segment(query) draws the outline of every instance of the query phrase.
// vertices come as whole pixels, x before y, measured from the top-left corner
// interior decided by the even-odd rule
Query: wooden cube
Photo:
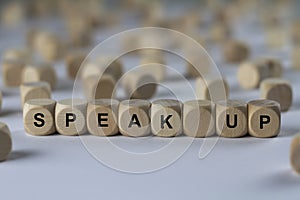
[[[182,104],[180,101],[174,100],[169,100],[165,99],[165,100],[161,99],[163,100],[157,100],[152,102],[151,111],[151,129],[153,134],[157,136],[164,137],[173,137],[181,134],[182,132],[182,117],[181,119],[182,111]]]
[[[300,68],[300,46],[295,47],[292,51],[292,64],[293,68],[299,70]]]
[[[51,98],[51,89],[49,83],[45,82],[29,82],[22,84],[20,87],[20,93],[22,106],[24,106],[25,102],[26,102],[31,99],[38,99]]]
[[[196,84],[195,88],[195,92],[198,99],[203,100],[210,100],[214,102],[227,99],[229,96],[229,87],[227,82],[225,79],[221,79],[212,75],[208,75],[204,77],[198,77],[196,80],[195,84]]]
[[[247,105],[244,101],[238,100],[226,100],[224,101],[219,101],[216,105],[216,130],[217,134],[223,137],[233,138],[240,137],[241,137],[247,134],[248,130],[247,119],[248,116],[247,111]]]
[[[123,88],[130,99],[148,99],[154,96],[156,92],[157,88],[157,79],[150,74],[146,72],[148,71],[136,70],[138,71],[131,71],[125,74],[121,80]]]
[[[146,49],[148,50],[143,50],[141,53],[140,69],[149,73],[158,81],[162,81],[166,79],[166,68],[165,66],[166,62],[161,52],[156,50]]]
[[[151,131],[150,120],[150,113],[151,103],[146,100],[142,100],[137,99],[133,100],[126,100],[121,102],[119,106],[119,113],[118,122],[121,135],[136,137],[140,137],[149,135]]]
[[[105,70],[104,72],[111,75],[112,76],[117,80],[120,79],[123,74],[123,64],[120,59],[115,59],[114,61],[114,57],[110,56],[99,56],[96,61],[97,65],[98,65],[103,68],[105,68]]]
[[[7,159],[12,149],[12,142],[11,135],[10,131],[8,127],[5,123],[1,122],[0,123],[0,161],[3,161]]]
[[[213,102],[206,100],[190,100],[192,101],[188,101],[183,104],[183,131],[185,135],[193,137],[208,137],[214,134],[215,132],[215,106]]]
[[[236,63],[241,62],[245,60],[249,57],[250,51],[249,46],[243,42],[239,41],[235,41],[233,40],[231,41],[227,41],[224,46],[223,53],[225,61],[231,63]]]
[[[268,78],[261,82],[260,89],[261,98],[263,99],[267,99],[276,101],[280,104],[281,110],[282,112],[288,111],[292,103],[293,96],[292,87],[289,81],[284,79],[278,78]]]
[[[209,74],[207,73],[211,72],[212,63],[209,56],[203,50],[200,55],[198,54],[196,55],[195,53],[191,52],[186,56],[187,62],[187,69],[186,76],[192,78],[196,78],[201,77],[205,74]],[[196,66],[192,65],[192,63],[197,63],[198,65]]]
[[[273,58],[262,58],[257,61],[259,65],[264,65],[268,68],[269,72],[269,77],[275,77],[273,78],[281,77],[283,72],[283,66],[279,59]]]
[[[49,83],[52,90],[55,87],[57,78],[56,75],[54,68],[50,65],[45,63],[41,64],[39,64],[27,65],[23,71],[22,78],[22,82],[24,83],[29,82],[44,81]]]
[[[87,61],[83,67],[81,73],[81,77],[83,80],[93,75],[95,75],[100,76],[104,74],[108,74],[112,76],[115,80],[117,80],[122,76],[123,72],[123,66],[120,60],[113,60],[113,57],[109,56],[106,57],[102,56],[103,57],[99,57],[96,61]]]
[[[297,135],[293,137],[290,147],[290,162],[293,169],[293,170],[299,174],[300,174],[300,134],[297,134]]]
[[[66,67],[67,71],[68,77],[72,79],[75,79],[80,68],[83,62],[86,57],[87,54],[85,52],[81,51],[73,51],[66,55],[65,60]]]
[[[277,102],[270,100],[253,100],[255,101],[250,101],[248,104],[248,130],[249,134],[255,137],[265,138],[277,136],[279,134],[281,125],[281,121],[280,104]]]
[[[2,108],[2,102],[3,100],[2,91],[0,91],[0,111]]]
[[[56,101],[55,101],[51,99],[32,99],[25,102],[23,109],[23,117],[24,127],[26,132],[31,135],[38,136],[42,136],[49,135],[55,133],[56,129],[55,128],[55,111]]]
[[[3,56],[2,59],[5,60],[17,60],[21,62],[26,63],[30,62],[32,60],[31,57],[30,51],[23,49],[9,49],[5,51]]]
[[[95,75],[93,76],[91,76],[83,80],[84,89],[86,97],[89,100],[91,100],[103,98],[107,98],[109,99],[114,98],[115,88],[115,84],[116,84],[114,79],[111,75],[107,74],[105,74],[100,77]]]
[[[238,80],[241,87],[245,89],[253,89],[258,88],[262,80],[266,79],[266,78],[270,77],[270,71],[267,65],[262,65],[261,63],[255,62],[245,62],[241,64],[238,70]]]
[[[60,134],[68,136],[74,136],[81,135],[87,132],[86,119],[87,103],[85,100],[79,99],[63,99],[65,100],[58,101],[56,105],[55,112],[55,119],[56,129]]]
[[[63,56],[64,52],[64,48],[62,43],[58,37],[58,36],[52,33],[43,31],[37,31],[34,37],[34,48],[36,52],[40,54],[44,60],[52,62],[57,60],[61,58]]]
[[[19,87],[22,82],[22,76],[23,70],[25,65],[23,61],[12,59],[7,59],[3,61],[2,66],[2,75],[4,83],[5,86],[14,87]]]
[[[87,128],[89,132],[93,135],[100,136],[108,136],[115,135],[117,134],[119,130],[118,125],[118,112],[119,102],[118,100],[110,99],[97,99],[92,101],[91,100],[88,104],[87,109]]]

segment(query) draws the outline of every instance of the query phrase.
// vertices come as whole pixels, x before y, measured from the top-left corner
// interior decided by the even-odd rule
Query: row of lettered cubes
[[[207,137],[216,134],[225,137],[241,137],[249,134],[255,137],[273,137],[278,135],[280,131],[281,121],[280,104],[275,101],[269,100],[254,100],[247,103],[241,100],[226,100],[215,103],[207,100],[193,100],[183,103],[177,100],[165,99],[152,101],[135,99],[121,101],[110,99],[98,99],[87,102],[81,99],[66,99],[57,102],[51,99],[31,99],[24,104],[23,113],[24,126],[27,133],[39,136],[57,133],[70,136],[88,133],[99,136],[110,136],[120,134],[127,136],[138,137],[153,135],[163,137],[171,137],[183,134],[193,137]]]

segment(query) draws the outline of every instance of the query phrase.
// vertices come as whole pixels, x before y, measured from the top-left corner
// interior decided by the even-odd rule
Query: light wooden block
[[[51,97],[51,89],[49,83],[45,82],[26,82],[28,83],[23,83],[20,87],[20,93],[22,106],[24,106],[25,102],[26,102],[31,99],[42,99],[46,98],[50,99]]]
[[[195,92],[198,99],[203,100],[211,100],[215,102],[216,102],[220,100],[224,100],[228,98],[229,96],[229,87],[227,82],[225,79],[221,79],[212,75],[208,75],[206,76],[197,78],[195,82]]]
[[[216,43],[220,43],[226,41],[232,34],[229,26],[223,23],[214,23],[211,28],[209,36],[211,41]]]
[[[148,99],[154,96],[156,92],[157,88],[157,81],[155,77],[154,77],[146,71],[138,70],[134,71],[131,71],[127,73],[122,77],[121,82],[126,94],[128,95],[128,98],[133,99]]]
[[[247,134],[248,130],[248,122],[247,105],[248,104],[243,101],[239,100],[227,100],[223,101],[219,101],[216,105],[216,130],[217,134],[223,137],[233,138],[245,136]]]
[[[115,80],[118,80],[123,74],[123,66],[120,60],[113,60],[113,58],[109,56],[105,57],[100,57],[95,61],[89,61],[84,65],[82,70],[81,73],[81,77],[83,80],[89,77],[90,76],[95,75],[100,76],[104,74],[108,74],[112,76]]]
[[[223,53],[225,61],[231,63],[237,63],[241,62],[245,60],[249,57],[250,53],[250,50],[248,45],[244,43],[245,42],[230,40],[232,41],[227,41],[224,45]]]
[[[146,100],[142,100],[136,99],[134,100],[126,100],[121,102],[119,106],[119,114],[118,121],[120,132],[122,135],[134,137],[140,137],[149,135],[151,131],[150,118],[150,113],[151,103]]]
[[[115,135],[117,134],[119,130],[118,125],[118,112],[119,102],[118,100],[110,99],[98,99],[91,101],[88,103],[87,110],[87,126],[88,132],[92,134],[92,135],[101,136],[110,136]]]
[[[186,75],[187,77],[196,78],[201,77],[205,74],[207,74],[210,72],[211,72],[212,63],[209,56],[204,51],[200,53],[202,54],[198,54],[196,55],[195,53],[191,52],[186,56],[187,62],[187,70]],[[199,65],[199,67],[197,66],[192,65],[192,63],[195,63]]]
[[[299,174],[300,174],[300,134],[297,134],[297,135],[293,137],[290,147],[290,162],[293,170]]]
[[[9,59],[7,59],[3,61],[2,66],[2,75],[4,83],[5,86],[14,87],[19,87],[22,82],[22,74],[24,69],[25,63],[19,60]]]
[[[267,67],[269,71],[269,76],[272,77],[276,78],[277,77],[282,77],[283,71],[283,66],[280,60],[279,60],[275,58],[262,58],[258,60],[258,64],[267,66]]]
[[[0,91],[0,112],[2,108],[2,103],[3,105],[2,101],[3,103],[3,98],[2,91]]]
[[[31,135],[38,136],[42,136],[49,135],[55,133],[56,129],[55,128],[55,111],[56,101],[55,101],[51,99],[32,99],[27,101],[24,105],[23,110],[23,117],[24,127],[26,132]]]
[[[286,30],[284,30],[282,26],[269,26],[266,30],[265,35],[265,39],[266,43],[269,48],[280,48],[284,47],[285,44],[287,44],[287,39]]]
[[[141,70],[149,72],[153,76],[155,77],[157,81],[162,81],[166,79],[166,71],[167,71],[165,66],[166,62],[164,56],[163,58],[163,54],[160,50],[150,49],[145,49],[147,50],[143,50],[139,53],[141,54],[140,67]]]
[[[58,36],[52,33],[43,31],[37,31],[34,37],[34,48],[35,50],[44,60],[53,62],[59,59],[63,56],[64,52],[64,47]]]
[[[237,73],[239,83],[242,88],[247,89],[253,89],[258,88],[262,80],[263,80],[266,78],[270,77],[270,71],[267,65],[262,65],[261,63],[255,62],[245,62],[241,64],[238,70],[238,75]]]
[[[214,134],[215,132],[215,106],[213,102],[206,100],[190,100],[192,101],[188,101],[183,104],[183,131],[185,135],[193,137],[208,137]]]
[[[72,51],[67,54],[65,58],[65,62],[67,73],[69,78],[74,79],[75,79],[80,68],[83,62],[87,55],[85,52],[81,51]]]
[[[114,98],[115,88],[116,83],[114,79],[111,75],[107,74],[105,74],[100,77],[95,75],[93,76],[91,76],[83,80],[84,90],[86,97],[89,100],[91,100],[103,98]]]
[[[284,79],[278,78],[268,78],[261,82],[260,89],[260,95],[262,99],[267,99],[276,101],[280,104],[281,110],[282,112],[288,111],[292,104],[293,95],[292,88],[292,87],[289,81]]]
[[[44,81],[49,83],[51,88],[51,89],[55,88],[56,83],[57,79],[55,70],[54,69],[51,65],[47,64],[37,64],[31,65],[32,64],[28,65],[24,68],[22,76],[22,82],[24,83],[29,82]]]
[[[291,54],[292,58],[292,65],[294,69],[300,70],[300,46],[295,47],[292,51],[292,56]]]
[[[8,127],[5,123],[1,122],[0,123],[0,161],[2,161],[6,160],[11,152],[12,148],[12,140],[10,131]]]
[[[63,99],[65,100],[58,101],[56,105],[55,112],[55,119],[56,129],[60,134],[68,136],[74,136],[81,135],[87,132],[86,119],[87,103],[85,100],[77,99]]]
[[[248,130],[249,134],[255,137],[265,138],[277,136],[279,134],[280,130],[281,123],[280,104],[277,102],[270,100],[253,100],[255,101],[250,101],[248,104]]]
[[[2,57],[3,60],[17,60],[21,62],[26,63],[30,62],[32,60],[31,56],[30,51],[23,49],[9,49],[5,51]]]
[[[299,20],[297,21],[292,24],[291,31],[291,36],[293,44],[299,45],[300,43],[300,22]]]
[[[121,60],[119,59],[115,59],[111,56],[99,56],[96,61],[97,65],[99,65],[101,67],[105,68],[105,73],[109,74],[114,77],[115,81],[116,80],[120,79],[123,74],[123,64]]]
[[[169,100],[165,99],[167,100],[157,100],[152,102],[151,111],[151,129],[153,134],[157,136],[164,137],[173,137],[181,134],[182,132],[182,104],[180,101],[174,100]]]

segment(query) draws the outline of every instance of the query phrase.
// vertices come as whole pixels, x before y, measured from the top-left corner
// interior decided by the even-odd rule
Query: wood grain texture
[[[40,81],[36,81],[38,82],[29,82],[21,84],[20,89],[20,93],[22,106],[24,106],[25,102],[26,102],[31,99],[38,99],[47,98],[51,98],[51,91],[50,84],[46,82]]]
[[[23,111],[23,121],[25,130],[28,134],[36,136],[42,136],[49,135],[55,133],[56,129],[55,128],[55,111],[56,101],[55,101],[51,99],[31,99],[24,104]]]
[[[281,123],[280,104],[277,102],[270,100],[253,100],[248,103],[248,130],[249,134],[255,137],[265,138],[277,136],[278,135],[280,131]]]
[[[72,136],[74,136],[81,135],[87,132],[86,119],[87,103],[85,100],[79,99],[63,99],[65,100],[58,101],[56,105],[55,112],[55,121],[57,132],[63,135]]]
[[[183,104],[183,131],[185,135],[193,137],[208,137],[214,134],[215,132],[215,105],[213,102],[206,100],[190,100],[192,101],[188,101]]]
[[[11,152],[12,148],[12,142],[11,135],[10,131],[8,127],[5,123],[1,122],[0,123],[0,161],[2,161],[6,160]]]
[[[88,132],[92,134],[92,135],[101,136],[110,136],[115,135],[117,134],[119,130],[118,125],[118,112],[119,102],[118,100],[110,99],[98,99],[91,101],[88,103],[87,110],[87,126]]]
[[[248,130],[248,115],[247,106],[246,102],[239,100],[224,100],[226,101],[221,101],[216,104],[216,130],[217,134],[223,137],[233,138],[245,136],[247,134]]]
[[[121,134],[127,136],[136,137],[140,137],[149,135],[151,131],[150,118],[150,112],[151,104],[150,102],[146,100],[135,99],[133,100],[126,100],[121,102],[119,106],[119,114],[118,119],[119,129]]]
[[[280,105],[282,113],[283,112],[288,111],[292,104],[293,94],[292,87],[289,81],[281,78],[268,78],[261,82],[260,89],[260,95],[262,99],[267,99],[277,101]]]
[[[157,136],[164,137],[173,137],[181,134],[182,132],[182,104],[180,101],[174,100],[164,99],[160,99],[162,100],[157,100],[152,102],[151,111],[151,129],[153,134]]]

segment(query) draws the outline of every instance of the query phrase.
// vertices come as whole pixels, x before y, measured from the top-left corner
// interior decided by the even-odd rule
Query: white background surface
[[[292,70],[289,61],[289,48],[279,51],[266,51],[263,45],[263,38],[258,35],[259,31],[240,28],[237,32],[237,37],[245,38],[254,49],[253,58],[266,54],[280,57],[284,61],[286,69],[283,76],[292,82],[294,93],[294,101],[293,106],[289,112],[282,114],[282,128],[279,137],[268,139],[260,139],[248,137],[235,139],[220,139],[210,154],[204,159],[199,159],[198,154],[204,139],[196,139],[187,151],[173,164],[156,172],[137,175],[119,172],[104,165],[92,157],[85,148],[79,137],[69,137],[58,135],[43,137],[35,137],[27,135],[23,129],[22,116],[19,93],[18,89],[10,89],[2,87],[3,93],[3,106],[0,116],[0,120],[8,124],[12,132],[13,144],[13,152],[7,161],[0,163],[0,183],[1,199],[74,199],[174,199],[285,199],[299,199],[300,193],[300,176],[295,175],[292,171],[289,164],[289,147],[292,136],[299,131],[300,103],[300,73]],[[229,82],[231,90],[231,98],[249,100],[259,98],[259,90],[243,91],[238,85],[236,77],[236,67],[223,64],[220,59],[219,52],[212,49],[214,57],[220,70]],[[142,152],[168,142],[173,139],[152,137],[140,138],[131,138],[118,136],[110,138],[112,142],[119,144],[123,148],[138,152]],[[53,93],[53,98],[57,100],[71,97],[72,91],[72,81],[65,79],[65,67],[59,63],[56,67],[59,76],[58,87]],[[10,46],[20,44],[13,38],[13,34],[19,35],[23,34],[14,32],[9,34],[2,30],[0,41],[1,52]],[[181,85],[180,82],[171,81],[166,83],[172,88],[174,93],[186,100],[192,98]],[[166,98],[172,97],[161,89],[155,98]],[[182,69],[181,63],[170,60],[168,64],[177,69]],[[93,137],[100,147],[107,141],[103,138]],[[185,137],[179,137],[174,139],[182,141],[189,139]],[[130,67],[131,63],[127,62],[126,66]]]

